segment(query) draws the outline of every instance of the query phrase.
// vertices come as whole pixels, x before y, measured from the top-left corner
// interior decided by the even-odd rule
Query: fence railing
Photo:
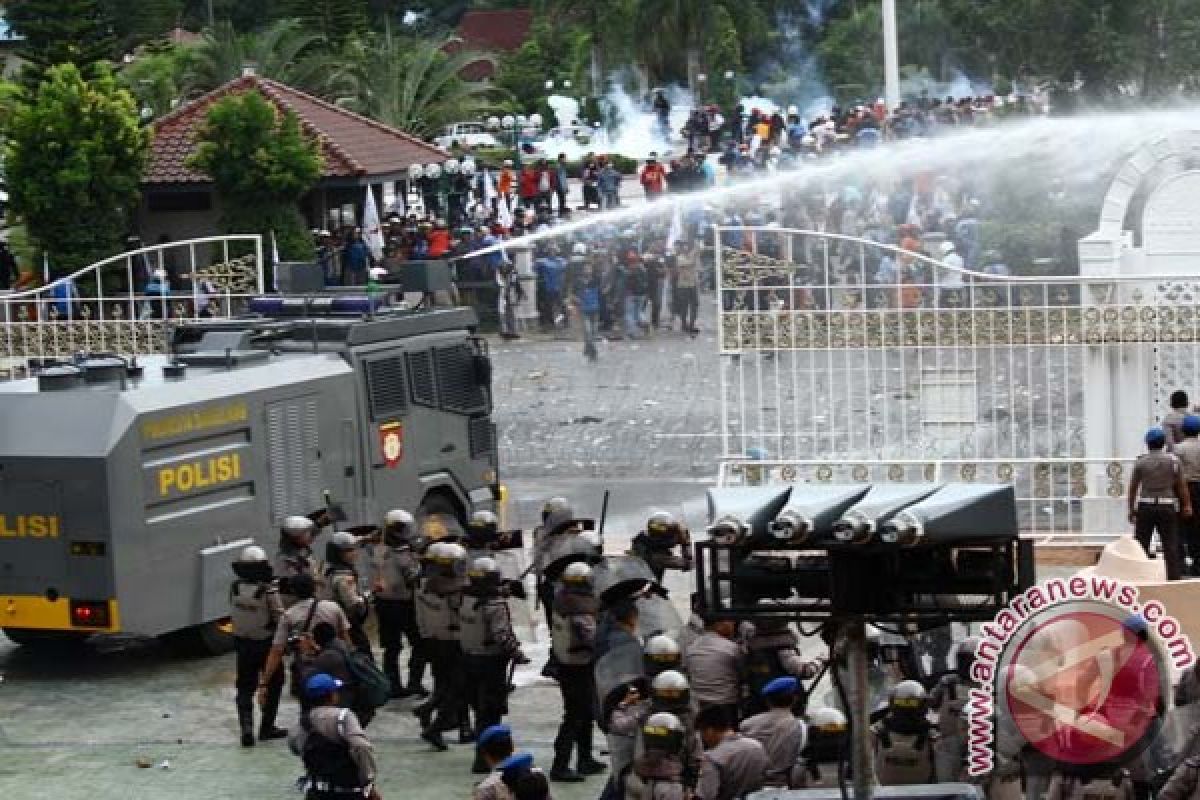
[[[781,479],[850,481],[973,480],[1015,483],[1022,506],[1022,527],[1028,535],[1064,541],[1098,541],[1127,530],[1122,499],[1137,440],[1174,389],[1200,385],[1200,276],[1006,276],[951,266],[919,253],[857,237],[773,228],[719,229],[716,259],[721,374],[723,482],[742,481],[743,469]],[[1118,425],[1137,432],[1131,437],[1095,437],[1095,431]]]
[[[0,294],[0,353],[8,372],[29,358],[64,357],[87,351],[104,351],[130,355],[164,351],[169,323],[173,320],[232,316],[244,310],[250,298],[264,291],[263,243],[259,235],[227,235],[154,245],[119,254],[32,290]]]

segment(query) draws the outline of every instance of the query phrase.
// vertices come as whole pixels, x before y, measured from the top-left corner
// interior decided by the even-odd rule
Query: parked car
[[[434,143],[443,149],[449,150],[455,147],[466,149],[498,147],[499,143],[496,137],[486,129],[482,123],[466,122],[460,122],[446,126],[444,134],[435,138]]]

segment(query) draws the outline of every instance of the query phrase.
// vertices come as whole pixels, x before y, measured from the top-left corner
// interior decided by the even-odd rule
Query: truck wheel
[[[211,622],[186,628],[163,635],[161,639],[167,647],[183,656],[198,657],[221,655],[232,650],[234,643],[228,620],[217,620]]]
[[[415,515],[418,526],[424,535],[432,539],[439,539],[451,534],[465,535],[465,522],[456,504],[449,498],[440,492],[435,491],[425,496]]]
[[[34,648],[72,647],[82,644],[90,635],[67,631],[52,631],[32,629],[12,628],[2,628],[3,632],[8,639],[20,646]]]

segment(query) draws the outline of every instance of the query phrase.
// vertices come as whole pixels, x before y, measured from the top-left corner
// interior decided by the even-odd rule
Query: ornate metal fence
[[[119,254],[34,290],[0,294],[0,317],[5,323],[0,334],[0,360],[7,375],[18,374],[29,358],[69,357],[77,353],[101,351],[132,355],[164,351],[170,321],[200,317],[227,317],[243,311],[249,298],[264,291],[262,237],[255,235],[229,235],[157,245]],[[184,290],[150,291],[149,280],[159,271],[186,282]]]
[[[1024,531],[1039,538],[1064,541],[1103,540],[1126,529],[1122,500],[1140,435],[1172,389],[1194,385],[1200,373],[1200,278],[1007,277],[951,267],[919,254],[857,238],[778,228],[717,229],[725,243],[716,256],[722,394],[723,484],[780,480],[834,482],[925,481],[1013,482],[1017,488]]]

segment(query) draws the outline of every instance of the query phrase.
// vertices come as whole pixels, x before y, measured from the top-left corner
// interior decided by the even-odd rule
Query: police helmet
[[[357,547],[358,542],[355,536],[351,533],[343,531],[332,533],[330,540],[330,544],[339,550],[351,550]]]
[[[601,555],[603,550],[603,541],[598,532],[592,531],[584,531],[578,534],[578,541],[590,546],[596,555]]]
[[[561,574],[561,581],[567,589],[591,592],[593,569],[585,562],[573,562],[566,567]]]
[[[412,543],[416,536],[416,525],[414,517],[408,511],[401,509],[394,509],[386,513],[384,520],[384,537],[387,544],[394,546]]]
[[[460,575],[464,569],[467,555],[465,549],[456,543],[446,542],[436,542],[429,547],[426,553],[426,559],[436,570],[440,574],[447,577],[452,577]]]
[[[686,735],[684,726],[676,715],[668,712],[660,712],[650,715],[642,726],[641,731],[645,750],[663,753],[674,754],[681,752]]]
[[[251,545],[243,549],[240,555],[239,562],[246,563],[263,562],[267,561],[267,554],[263,548],[255,545]]]
[[[543,524],[545,532],[549,534],[556,534],[567,528],[575,518],[574,511],[564,498],[559,497],[548,500],[543,509]]]
[[[906,714],[925,714],[927,699],[927,693],[924,687],[916,680],[905,680],[898,683],[890,690],[888,701],[889,711]]]
[[[648,519],[646,525],[646,531],[648,535],[657,538],[667,538],[675,535],[679,527],[679,523],[676,517],[668,511],[655,511]]]
[[[1189,436],[1196,435],[1200,435],[1200,416],[1192,415],[1186,415],[1183,420],[1181,426],[1184,434]]]
[[[690,701],[690,685],[687,679],[681,672],[674,670],[668,670],[656,675],[651,684],[651,692],[655,702],[662,707],[669,708],[682,708],[687,707]]]
[[[971,681],[970,671],[975,659],[977,649],[981,641],[980,637],[970,636],[957,644],[955,651],[955,671],[960,678],[965,681]]]
[[[315,522],[307,517],[298,515],[293,515],[285,518],[282,525],[282,532],[289,537],[294,538],[298,538],[304,535],[311,535],[316,533],[316,526]]]
[[[655,675],[668,670],[677,669],[682,662],[682,652],[677,642],[672,638],[664,634],[656,634],[646,641],[643,651],[646,672]]]
[[[562,497],[552,497],[543,504],[542,515],[543,521],[546,521],[548,517],[555,513],[559,513],[564,510],[569,510],[570,506],[567,500]]]
[[[1153,427],[1147,431],[1144,438],[1146,444],[1149,448],[1156,449],[1162,448],[1166,442],[1166,435],[1164,431],[1161,427]]]
[[[471,540],[482,543],[490,542],[497,535],[499,523],[495,514],[487,510],[481,510],[473,513],[468,523],[467,534]]]
[[[830,734],[836,734],[845,733],[848,729],[847,719],[843,712],[836,708],[827,706],[816,709],[809,713],[808,720],[810,731],[817,733]]]
[[[501,573],[496,561],[489,557],[482,557],[474,560],[468,569],[468,577],[472,587],[478,589],[494,589],[498,586],[501,579]]]

